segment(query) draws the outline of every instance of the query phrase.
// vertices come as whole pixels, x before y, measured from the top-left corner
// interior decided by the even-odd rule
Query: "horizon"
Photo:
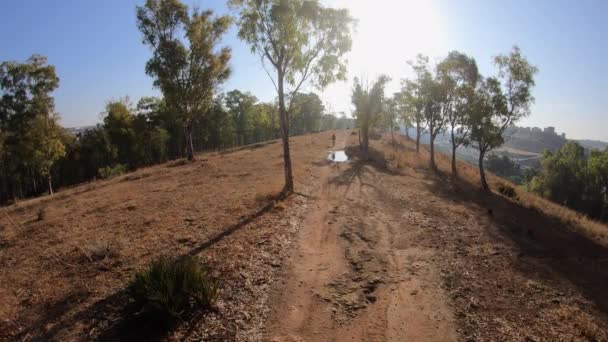
[[[363,1],[330,0],[322,2],[333,7],[347,7],[359,22],[353,38],[353,50],[349,53],[348,82],[335,82],[322,92],[309,88],[303,90],[319,92],[328,112],[351,114],[350,93],[354,76],[371,78],[384,73],[393,78],[387,89],[389,94],[398,89],[400,79],[409,76],[406,61],[414,58],[417,53],[427,54],[434,62],[452,50],[459,50],[475,58],[483,76],[496,74],[491,62],[492,56],[509,51],[513,45],[518,45],[524,54],[540,70],[533,93],[536,101],[531,108],[531,116],[516,124],[521,127],[555,127],[557,132],[565,132],[568,139],[608,140],[608,116],[605,112],[608,100],[604,95],[608,90],[606,59],[608,47],[601,44],[602,34],[608,32],[608,26],[600,15],[608,10],[608,2],[588,1],[573,7],[567,1],[530,3],[523,1],[501,4],[468,1],[454,4],[444,0],[394,2],[387,0],[371,4]],[[65,127],[78,127],[94,125],[99,122],[106,101],[128,95],[135,103],[141,96],[159,96],[160,92],[152,87],[152,79],[145,74],[145,64],[152,53],[141,42],[141,35],[135,25],[135,7],[144,1],[110,1],[102,3],[44,3],[29,0],[16,3],[0,3],[0,11],[12,14],[0,26],[6,32],[13,32],[4,43],[12,48],[0,51],[0,60],[23,61],[35,52],[47,56],[50,64],[55,66],[61,84],[54,93],[56,108]],[[250,92],[262,101],[272,101],[275,96],[272,84],[259,64],[259,58],[249,52],[248,46],[236,37],[236,27],[232,26],[222,43],[232,48],[232,77],[222,87],[223,92],[235,89]],[[210,8],[217,14],[229,14],[224,1],[186,1],[190,7]],[[398,39],[379,38],[387,35]]]

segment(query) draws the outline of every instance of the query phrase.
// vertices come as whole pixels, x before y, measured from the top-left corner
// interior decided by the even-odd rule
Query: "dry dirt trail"
[[[387,196],[391,182],[384,181],[391,177],[388,170],[356,160],[345,163],[330,163],[320,169],[320,187],[314,195],[315,203],[305,220],[282,280],[278,282],[271,297],[272,310],[267,325],[267,339],[277,341],[456,341],[455,322],[445,294],[441,288],[439,271],[431,262],[435,257],[435,251],[417,245],[414,233],[407,225],[404,209]],[[357,138],[346,133],[337,135],[337,148],[342,148]]]

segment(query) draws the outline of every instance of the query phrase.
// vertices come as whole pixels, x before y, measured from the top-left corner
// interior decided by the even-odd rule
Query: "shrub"
[[[117,165],[113,167],[107,166],[99,169],[98,172],[99,177],[103,179],[110,179],[123,174],[127,172],[127,166],[123,164],[117,164]]]
[[[39,221],[43,221],[45,219],[46,215],[46,208],[44,207],[40,207],[37,212],[37,220]]]
[[[109,258],[114,258],[119,256],[124,244],[123,245],[123,241],[117,238],[110,240],[98,240],[93,243],[84,250],[84,253],[87,258],[92,261],[97,260]]]
[[[158,317],[178,317],[192,308],[192,304],[198,304],[210,309],[217,298],[219,286],[217,280],[211,277],[205,265],[196,257],[188,256],[175,259],[167,256],[162,256],[157,259],[146,269],[136,274],[129,287],[131,296],[134,301],[135,309],[140,312],[154,315]]]
[[[517,200],[518,198],[518,196],[516,190],[511,186],[506,184],[502,184],[502,183],[498,185],[498,191],[503,195],[509,198],[511,198]]]

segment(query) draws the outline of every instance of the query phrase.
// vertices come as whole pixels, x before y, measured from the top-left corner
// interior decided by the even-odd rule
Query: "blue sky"
[[[352,52],[349,56],[349,79],[358,76],[370,79],[384,72],[393,78],[389,91],[398,90],[399,79],[410,75],[405,62],[421,51],[436,61],[451,50],[459,50],[475,57],[483,74],[487,76],[496,73],[491,61],[493,55],[506,52],[515,44],[519,45],[530,61],[540,69],[534,94],[536,102],[532,108],[532,115],[520,124],[531,126],[556,126],[558,132],[566,132],[569,137],[608,140],[608,19],[608,1],[597,0],[573,1],[504,1],[434,0],[323,0],[333,6],[348,7],[359,21]],[[127,95],[135,102],[142,96],[159,94],[143,70],[151,52],[141,44],[141,37],[135,26],[135,6],[143,1],[127,0],[82,1],[78,0],[0,0],[1,22],[0,61],[9,60],[23,61],[33,53],[42,53],[54,65],[61,80],[59,89],[55,92],[56,106],[65,126],[91,125],[97,122],[107,100]],[[250,54],[248,47],[238,40],[234,27],[223,41],[233,49],[233,76],[224,86],[225,91],[236,88],[249,91],[263,100],[274,99],[274,88],[261,68],[257,57]],[[350,82],[339,82],[322,91],[322,98],[330,110],[350,112]],[[221,13],[228,13],[224,1],[185,1]]]

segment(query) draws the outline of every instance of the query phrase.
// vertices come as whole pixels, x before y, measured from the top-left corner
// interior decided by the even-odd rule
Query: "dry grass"
[[[180,160],[145,168],[113,179],[101,180],[62,189],[53,196],[48,195],[26,200],[0,210],[0,310],[0,340],[12,339],[67,340],[94,339],[105,327],[96,328],[96,324],[108,325],[95,317],[108,315],[114,323],[114,310],[98,303],[120,303],[120,293],[137,271],[144,268],[162,253],[197,254],[213,260],[215,266],[227,273],[222,275],[243,281],[241,274],[260,274],[261,264],[270,272],[273,268],[262,263],[267,259],[275,259],[293,226],[280,220],[293,210],[302,210],[303,206],[294,204],[305,200],[300,195],[287,200],[291,205],[282,210],[274,210],[247,226],[248,231],[235,231],[229,238],[222,235],[259,211],[261,206],[275,197],[283,187],[283,163],[280,143],[274,141],[220,153],[215,152],[198,154],[196,162]],[[296,191],[307,193],[306,187],[317,181],[318,162],[324,159],[331,144],[331,132],[291,138]],[[44,220],[38,220],[38,209],[45,207]],[[239,282],[232,282],[230,286],[244,286]],[[274,253],[260,252],[265,248]],[[257,240],[269,241],[260,245]],[[343,136],[349,132],[335,132]]]
[[[501,185],[513,187],[516,191],[518,196],[517,201],[520,205],[554,218],[558,219],[567,226],[604,246],[608,247],[608,225],[589,218],[585,215],[529,192],[506,179],[500,177],[486,171],[488,183],[493,192],[500,195],[498,190]],[[422,144],[419,155],[415,151],[415,142],[399,136],[398,146],[394,147],[389,145],[390,137],[385,137],[386,147],[392,151],[388,153],[388,159],[398,168],[411,167],[415,169],[429,169],[429,155],[428,146]],[[478,167],[462,161],[458,161],[457,166],[459,178],[473,185],[480,186],[480,179]],[[451,174],[451,157],[440,152],[436,152],[436,162],[440,172],[447,175]]]
[[[118,258],[125,244],[123,240],[116,237],[108,240],[94,240],[90,245],[83,249],[83,253],[87,259],[91,261],[100,260],[104,260],[110,258]]]

